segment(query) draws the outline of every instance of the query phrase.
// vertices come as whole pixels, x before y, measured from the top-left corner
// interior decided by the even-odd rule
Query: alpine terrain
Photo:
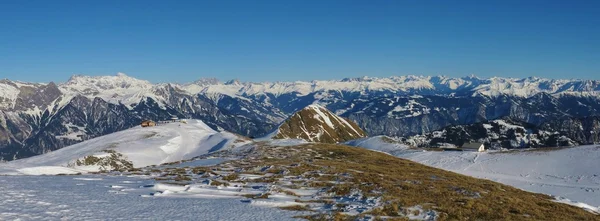
[[[430,153],[389,143],[391,138],[376,137],[382,142],[374,143],[371,137],[347,142],[351,144],[367,144],[387,147],[374,151],[364,148],[324,143],[365,136],[351,121],[337,117],[318,105],[311,105],[294,114],[306,119],[293,124],[310,132],[300,131],[296,137],[291,130],[284,133],[295,139],[263,139],[252,140],[225,131],[217,132],[199,120],[185,120],[161,123],[155,126],[137,127],[99,137],[41,155],[0,164],[0,174],[13,176],[0,176],[0,219],[148,219],[147,209],[152,209],[151,218],[163,219],[292,220],[296,219],[317,220],[376,220],[380,219],[445,220],[479,219],[484,220],[512,219],[553,220],[599,220],[599,208],[562,197],[530,192],[488,180],[479,179],[427,166],[380,152],[395,146],[406,155]],[[310,139],[320,139],[324,142],[306,142]],[[18,176],[43,174],[60,176]],[[331,130],[338,126],[344,126],[344,130]]]
[[[167,123],[153,127],[136,127],[89,140],[41,155],[5,163],[0,168],[0,174],[21,174],[25,175],[56,174],[75,174],[89,172],[120,170],[125,170],[191,159],[201,155],[225,149],[229,149],[250,143],[250,139],[225,131],[219,132],[215,131],[201,121],[195,120],[188,120],[183,123]]]
[[[597,117],[600,113],[600,80],[560,80],[531,77],[522,79],[506,78],[495,78],[483,79],[472,76],[460,78],[440,76],[397,76],[386,78],[373,78],[369,77],[322,81],[270,82],[240,82],[235,80],[224,82],[213,79],[203,79],[186,84],[164,83],[155,84],[120,73],[114,76],[86,76],[76,75],[62,83],[32,83],[6,80],[0,80],[0,159],[11,160],[42,154],[92,138],[137,126],[143,120],[163,121],[172,117],[199,119],[215,130],[224,130],[250,137],[263,137],[273,131],[290,116],[310,104],[319,104],[337,115],[353,121],[368,134],[406,137],[430,133],[452,126],[482,123],[500,119],[509,119],[535,131],[544,131],[552,134],[557,133],[569,140],[568,144],[590,144],[599,142],[600,128]],[[542,145],[566,142],[554,142],[552,137],[550,142]],[[529,145],[515,145],[521,147]]]
[[[401,140],[382,136],[378,136],[345,142],[349,145],[361,147],[387,153],[394,156],[442,169],[474,177],[482,178],[513,186],[528,191],[555,195],[559,201],[581,206],[596,213],[600,212],[600,175],[596,168],[600,166],[600,162],[596,159],[600,156],[600,146],[592,145],[562,148],[551,148],[523,149],[503,151],[493,150],[484,152],[468,151],[436,151],[432,148],[427,151],[406,145]]]
[[[401,139],[405,144],[418,147],[459,147],[467,143],[483,143],[490,149],[497,149],[504,148],[508,149],[523,148],[555,147],[574,146],[580,143],[576,140],[590,139],[589,143],[598,143],[597,138],[591,137],[593,129],[587,130],[589,133],[582,135],[583,139],[576,139],[579,137],[570,135],[568,131],[562,130],[558,131],[546,125],[539,127],[530,124],[509,119],[498,119],[467,125],[459,125],[446,127],[441,130],[421,135],[416,135]],[[574,139],[569,138],[574,136]]]
[[[332,113],[325,108],[319,105],[313,104],[295,113],[281,124],[272,134],[272,139],[300,139],[311,142],[332,143],[336,143],[361,138],[366,136],[366,133],[353,122],[338,116]]]
[[[130,1],[0,1],[0,220],[129,220],[272,221],[302,220],[315,221],[497,221],[501,220],[564,221],[600,221],[600,1],[538,1],[534,3],[505,1],[438,1],[433,4],[422,1]]]

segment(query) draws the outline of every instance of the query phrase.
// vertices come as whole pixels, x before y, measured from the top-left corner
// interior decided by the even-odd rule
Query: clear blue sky
[[[154,82],[188,82],[204,77],[214,77],[224,80],[237,78],[244,81],[278,81],[324,79],[364,76],[387,76],[408,74],[462,76],[473,74],[479,76],[571,78],[600,79],[600,1],[533,0],[475,1],[380,0],[370,1],[176,1],[93,1],[1,0],[0,5],[0,78],[37,82],[66,81],[72,74],[99,75],[111,75],[121,72]]]

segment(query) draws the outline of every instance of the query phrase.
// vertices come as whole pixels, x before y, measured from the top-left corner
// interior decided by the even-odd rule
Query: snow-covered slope
[[[375,136],[371,137],[367,137],[348,141],[343,143],[352,146],[361,147],[372,150],[387,153],[394,155],[403,153],[411,149],[411,147],[407,145],[402,142],[390,137],[384,136]]]
[[[510,185],[529,191],[549,194],[592,205],[596,212],[600,212],[600,167],[600,147],[592,145],[590,146],[582,146],[552,151],[522,151],[502,153],[452,152],[413,152],[397,156],[427,165],[476,177],[483,178]]]
[[[600,146],[594,145],[552,150],[522,151],[490,152],[430,151],[415,149],[407,149],[402,146],[395,147],[388,145],[383,147],[379,139],[370,138],[366,140],[347,143],[351,145],[387,152],[395,156],[431,166],[475,177],[487,179],[506,184],[529,191],[549,194],[568,199],[563,199],[564,202],[575,204],[572,200],[591,205],[588,209],[600,212],[600,163]]]
[[[312,104],[297,112],[284,121],[274,132],[267,136],[276,139],[301,139],[312,142],[335,143],[342,142],[367,136],[366,133],[353,122],[338,116],[321,106],[316,104]]]
[[[201,121],[197,120],[188,120],[187,123],[171,123],[163,124],[153,127],[137,127],[96,138],[38,156],[0,164],[0,173],[9,174],[42,174],[75,173],[85,171],[95,171],[102,169],[100,165],[94,164],[88,165],[85,158],[91,156],[100,158],[111,157],[111,153],[122,154],[116,159],[131,162],[133,167],[141,167],[189,159],[203,154],[246,144],[249,141],[237,135],[227,132],[219,132],[215,131]],[[109,164],[105,169],[111,169]],[[78,160],[83,163],[78,164]]]

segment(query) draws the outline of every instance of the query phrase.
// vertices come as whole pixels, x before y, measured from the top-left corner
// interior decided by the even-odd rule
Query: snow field
[[[201,121],[197,120],[188,120],[187,124],[181,123],[170,123],[153,127],[136,127],[89,140],[45,154],[28,158],[0,164],[0,174],[48,175],[57,174],[72,174],[99,171],[101,167],[93,165],[76,165],[75,161],[80,160],[87,156],[105,157],[109,155],[106,151],[115,151],[121,154],[137,168],[184,160],[212,152],[244,145],[251,141],[243,140],[236,135],[226,132],[218,132],[213,130]]]
[[[297,212],[281,210],[276,208],[261,207],[246,203],[241,203],[239,199],[233,198],[211,197],[167,197],[159,196],[143,197],[155,192],[154,181],[143,177],[113,176],[86,176],[0,176],[0,210],[0,220],[118,220],[122,219],[137,220],[293,220]]]

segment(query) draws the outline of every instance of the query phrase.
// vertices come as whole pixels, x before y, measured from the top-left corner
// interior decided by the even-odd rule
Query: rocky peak
[[[19,110],[23,111],[28,110],[35,110],[36,108],[39,110],[45,110],[51,103],[62,95],[61,91],[59,89],[55,83],[51,82],[45,85],[29,86],[23,86],[19,88],[19,94],[15,102],[14,110]]]
[[[312,142],[333,143],[342,142],[359,138],[365,137],[366,133],[355,123],[351,121],[338,116],[334,114],[324,107],[316,104],[312,104],[295,113],[280,125],[277,129],[276,134],[272,137],[275,139],[301,139]]]
[[[239,79],[233,79],[228,81],[224,84],[227,85],[240,85],[241,83]]]

